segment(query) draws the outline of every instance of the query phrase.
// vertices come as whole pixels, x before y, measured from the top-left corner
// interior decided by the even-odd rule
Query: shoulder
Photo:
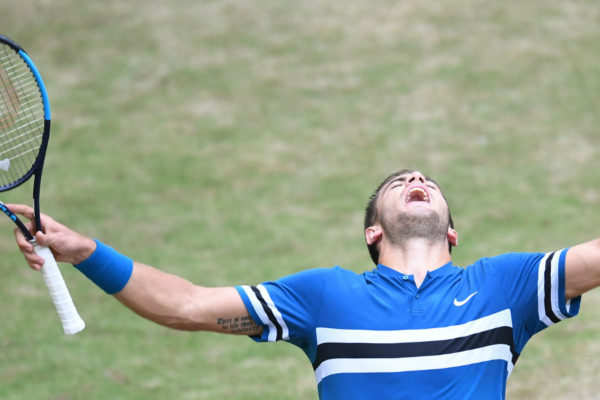
[[[510,285],[514,285],[523,280],[528,281],[537,280],[540,273],[546,270],[546,262],[554,260],[558,260],[562,256],[555,257],[553,253],[538,253],[512,252],[490,257],[482,258],[466,268],[466,273],[470,276],[476,279],[495,280],[499,283]]]
[[[358,279],[361,275],[339,266],[333,266],[335,267],[323,268],[311,268],[288,275],[277,280],[271,283],[282,285],[299,285],[317,287],[327,285],[332,282],[346,282]]]
[[[281,279],[284,279],[292,277],[313,278],[322,278],[326,279],[331,277],[352,276],[356,276],[357,274],[347,269],[345,269],[339,266],[332,266],[334,267],[315,268],[311,268],[299,271],[286,276]]]
[[[515,267],[523,267],[527,265],[539,263],[544,257],[545,253],[512,252],[510,253],[506,253],[495,256],[481,258],[466,268],[467,270],[488,269],[509,269]]]

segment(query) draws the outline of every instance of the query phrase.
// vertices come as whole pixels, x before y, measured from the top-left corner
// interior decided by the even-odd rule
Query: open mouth
[[[429,197],[427,193],[424,189],[419,187],[415,187],[415,188],[410,189],[406,196],[405,201],[406,203],[413,202],[429,202]]]

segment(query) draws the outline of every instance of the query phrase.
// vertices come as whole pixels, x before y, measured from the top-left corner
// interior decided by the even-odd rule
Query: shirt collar
[[[453,265],[451,261],[432,271],[428,271],[427,275],[432,278],[440,276],[444,276],[453,274],[458,268]],[[406,275],[396,270],[386,266],[382,264],[378,264],[375,272],[381,275],[388,276],[404,276]]]

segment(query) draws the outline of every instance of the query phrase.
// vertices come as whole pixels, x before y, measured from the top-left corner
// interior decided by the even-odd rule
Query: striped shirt
[[[466,268],[459,268],[449,263],[428,273],[420,287],[416,287],[413,275],[404,275],[381,264],[374,270],[359,274],[341,268],[313,269],[254,286],[241,286],[237,289],[254,321],[264,328],[262,336],[252,338],[258,341],[287,341],[301,348],[309,358],[315,374],[320,399],[504,399],[507,379],[527,341],[537,332],[562,320],[577,315],[581,298],[566,301],[565,294],[564,264],[567,250],[550,253],[512,253],[480,260]]]

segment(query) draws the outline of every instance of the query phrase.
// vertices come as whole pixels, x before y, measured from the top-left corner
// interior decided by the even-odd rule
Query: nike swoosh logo
[[[478,291],[476,291],[468,296],[467,298],[461,301],[458,301],[455,297],[454,301],[454,305],[458,307],[465,305],[470,299],[478,293]]]

